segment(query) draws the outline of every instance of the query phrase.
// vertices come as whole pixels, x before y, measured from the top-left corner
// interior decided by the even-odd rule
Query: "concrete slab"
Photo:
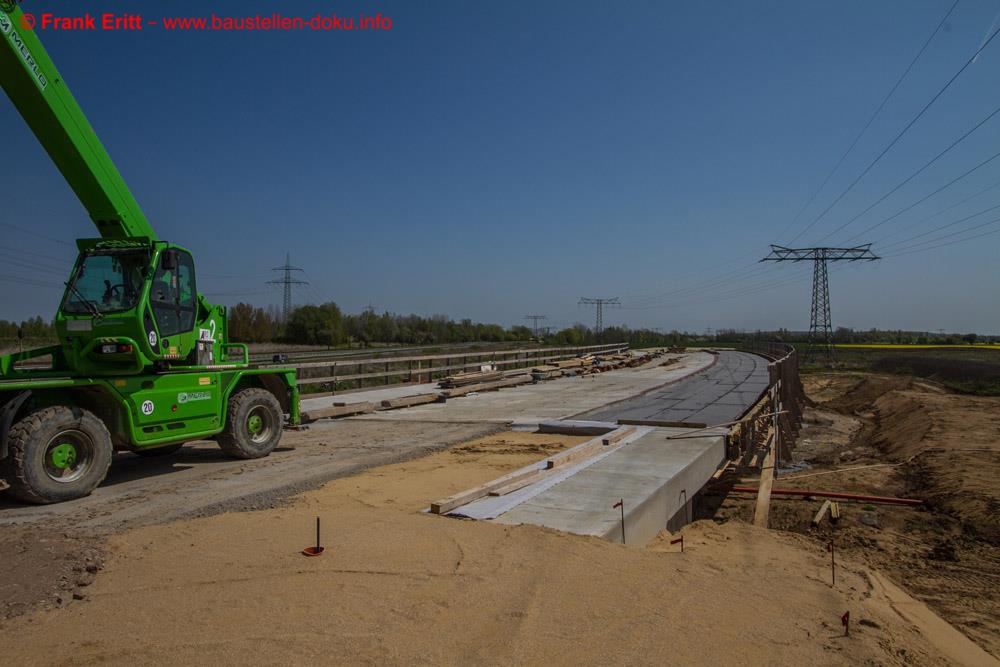
[[[541,421],[565,418],[646,392],[697,373],[715,362],[715,356],[702,352],[682,355],[678,363],[667,368],[652,363],[642,367],[628,368],[582,377],[569,377],[515,388],[452,399],[443,404],[432,404],[396,411],[366,415],[365,419],[417,421],[470,422],[489,422],[512,423],[521,427],[536,425]],[[371,392],[357,392],[358,400],[375,400],[364,396]]]
[[[768,385],[767,361],[761,357],[743,352],[721,351],[716,364],[683,380],[633,398],[573,416],[578,419],[609,421],[625,419],[668,421],[686,421],[707,424],[719,424],[735,420],[754,403]]]
[[[522,491],[521,497],[508,500],[511,508],[496,516],[495,521],[507,524],[534,524],[583,535],[591,535],[621,542],[621,513],[613,506],[620,498],[624,500],[626,543],[644,545],[662,529],[683,524],[693,496],[710,478],[724,458],[726,429],[711,429],[699,436],[671,440],[668,436],[689,433],[688,429],[645,428],[637,437],[625,445],[579,469],[570,471],[562,478],[533,493],[531,487]],[[461,510],[463,515],[476,516],[483,509],[471,505]]]

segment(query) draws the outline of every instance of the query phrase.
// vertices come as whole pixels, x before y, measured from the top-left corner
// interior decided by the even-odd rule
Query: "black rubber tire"
[[[103,422],[92,413],[79,407],[55,406],[41,409],[26,416],[11,427],[8,438],[8,456],[3,462],[3,475],[9,486],[8,493],[21,500],[38,504],[62,502],[88,496],[104,479],[112,460],[113,452],[111,437]],[[70,481],[55,481],[46,471],[45,462],[48,444],[59,434],[68,431],[83,433],[91,442],[90,461],[82,466],[80,475]]]
[[[148,458],[168,455],[177,452],[183,447],[183,443],[179,444],[176,444],[158,447],[136,450],[132,451],[139,456]]]
[[[225,428],[216,438],[223,452],[232,457],[240,459],[250,459],[268,456],[277,446],[282,434],[283,413],[276,397],[268,391],[260,388],[248,388],[234,394],[229,401]],[[266,415],[269,420],[269,429],[266,435],[255,439],[248,429],[248,419],[255,410],[260,417]]]

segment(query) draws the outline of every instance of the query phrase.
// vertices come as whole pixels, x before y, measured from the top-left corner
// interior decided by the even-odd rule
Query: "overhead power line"
[[[989,212],[994,211],[1000,208],[1000,203],[982,210],[937,227],[904,239],[895,241],[882,247],[882,249],[892,248],[900,245],[904,245],[918,239],[955,226],[961,223]]]
[[[983,189],[925,217],[911,223],[903,227],[892,231],[876,239],[873,244],[877,246],[884,241],[900,234],[907,229],[915,227],[972,200],[1000,186],[1000,180]]]
[[[997,152],[955,178],[941,186],[935,190],[909,205],[901,209],[895,213],[852,236],[851,240],[861,237],[878,228],[940,193],[1000,157],[1000,152]]]
[[[58,244],[73,247],[75,248],[75,244],[65,241],[66,240],[45,235],[36,231],[8,223],[0,223],[0,226],[6,227],[13,230],[48,241]]]
[[[710,304],[733,299],[771,291],[784,286],[800,282],[802,274],[797,274],[792,277],[786,276],[775,278],[773,275],[763,282],[739,285],[720,292],[713,292],[703,295],[654,305],[633,307],[629,306],[623,307],[629,310],[657,310],[678,308],[695,305]]]
[[[0,281],[23,285],[63,290],[64,286],[56,283],[52,283],[34,280],[20,276],[13,276],[4,274],[0,274]]]
[[[977,239],[995,234],[1000,233],[1000,227],[993,230],[974,235],[969,237],[957,239],[923,248],[911,249],[888,255],[887,258],[894,258],[903,256],[932,250],[968,241]]]
[[[1000,105],[974,126],[927,162],[863,210],[821,238],[820,243],[836,234],[863,216],[911,181],[958,145],[1000,112]],[[859,234],[864,235],[868,230]]]
[[[642,298],[630,299],[630,303],[641,305],[654,300],[695,292],[699,292],[732,282],[737,279],[743,280],[763,271],[758,263],[754,261],[746,265],[713,277],[701,282],[652,295]]]
[[[896,144],[910,129],[951,86],[972,63],[975,59],[995,38],[1000,31],[999,27],[983,43],[965,62],[959,69],[947,82],[918,112],[889,143],[839,195],[797,235],[790,241],[793,242],[807,232],[818,222],[857,185],[860,181]]]
[[[935,27],[932,32],[867,121],[860,131],[818,187],[799,210],[793,219],[782,231],[778,236],[780,238],[796,224],[801,216],[812,203],[829,182],[884,108],[890,99],[908,75],[916,63],[944,25],[958,4],[960,0],[956,0]]]
[[[899,250],[906,251],[922,245],[935,243],[941,240],[981,229],[985,227],[1000,223],[1000,218],[996,218],[991,220],[951,232],[934,238],[919,242],[912,246],[904,247]],[[904,245],[914,239],[908,239],[891,245],[894,246]]]

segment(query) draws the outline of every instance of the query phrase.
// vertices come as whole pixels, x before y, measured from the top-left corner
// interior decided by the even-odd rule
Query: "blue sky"
[[[997,19],[1000,1],[962,0],[884,109],[809,209],[794,219],[952,4],[952,0],[891,2],[285,2],[23,1],[24,10],[69,15],[126,11],[147,17],[221,15],[388,15],[393,28],[377,32],[41,31],[41,38],[161,237],[189,247],[196,255],[201,290],[216,302],[280,303],[280,292],[264,285],[287,252],[311,282],[296,301],[334,300],[350,312],[366,307],[514,324],[528,313],[545,313],[553,326],[592,321],[592,311],[576,306],[579,296],[620,297],[625,308],[606,311],[605,322],[693,330],[711,327],[807,329],[811,285],[808,265],[752,265],[772,242],[788,242],[834,200],[976,50]],[[831,269],[834,326],[1000,332],[997,260],[1000,234],[891,258],[913,244],[999,218],[997,210],[910,242],[887,246],[1000,203],[1000,187],[958,203],[1000,181],[1000,158],[861,238],[852,238],[1000,150],[1000,114],[884,202],[837,234],[829,233],[867,207],[1000,105],[1000,36],[865,177],[796,243],[840,244],[882,239],[886,260]],[[6,194],[0,220],[67,242],[95,234],[89,219],[12,106],[2,101]],[[23,260],[0,271],[35,284],[3,282],[0,317],[52,316],[74,253],[71,246],[0,227],[7,251]],[[1000,229],[989,224],[943,242]]]

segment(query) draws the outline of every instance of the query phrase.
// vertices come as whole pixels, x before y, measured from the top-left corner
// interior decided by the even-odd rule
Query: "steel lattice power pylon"
[[[610,307],[620,307],[620,297],[606,298],[599,298],[581,297],[579,301],[579,305],[596,305],[596,322],[595,333],[599,338],[603,331],[603,309],[605,306]]]
[[[283,298],[282,321],[287,324],[292,308],[292,285],[308,285],[307,281],[300,280],[292,278],[292,271],[303,271],[303,269],[290,265],[290,255],[286,253],[286,261],[284,265],[279,267],[274,267],[271,271],[283,271],[283,277],[268,282],[268,284],[279,285],[283,285]]]
[[[547,319],[546,315],[533,315],[529,314],[524,317],[524,319],[532,321],[532,325],[533,336],[538,339],[539,332],[539,328],[538,321]]]
[[[795,262],[812,260],[814,264],[809,336],[805,359],[808,360],[816,356],[822,356],[828,364],[832,364],[834,351],[827,262],[833,261],[873,261],[881,258],[871,252],[869,244],[848,248],[813,247],[805,248],[788,248],[772,244],[770,254],[760,261],[788,261]]]

